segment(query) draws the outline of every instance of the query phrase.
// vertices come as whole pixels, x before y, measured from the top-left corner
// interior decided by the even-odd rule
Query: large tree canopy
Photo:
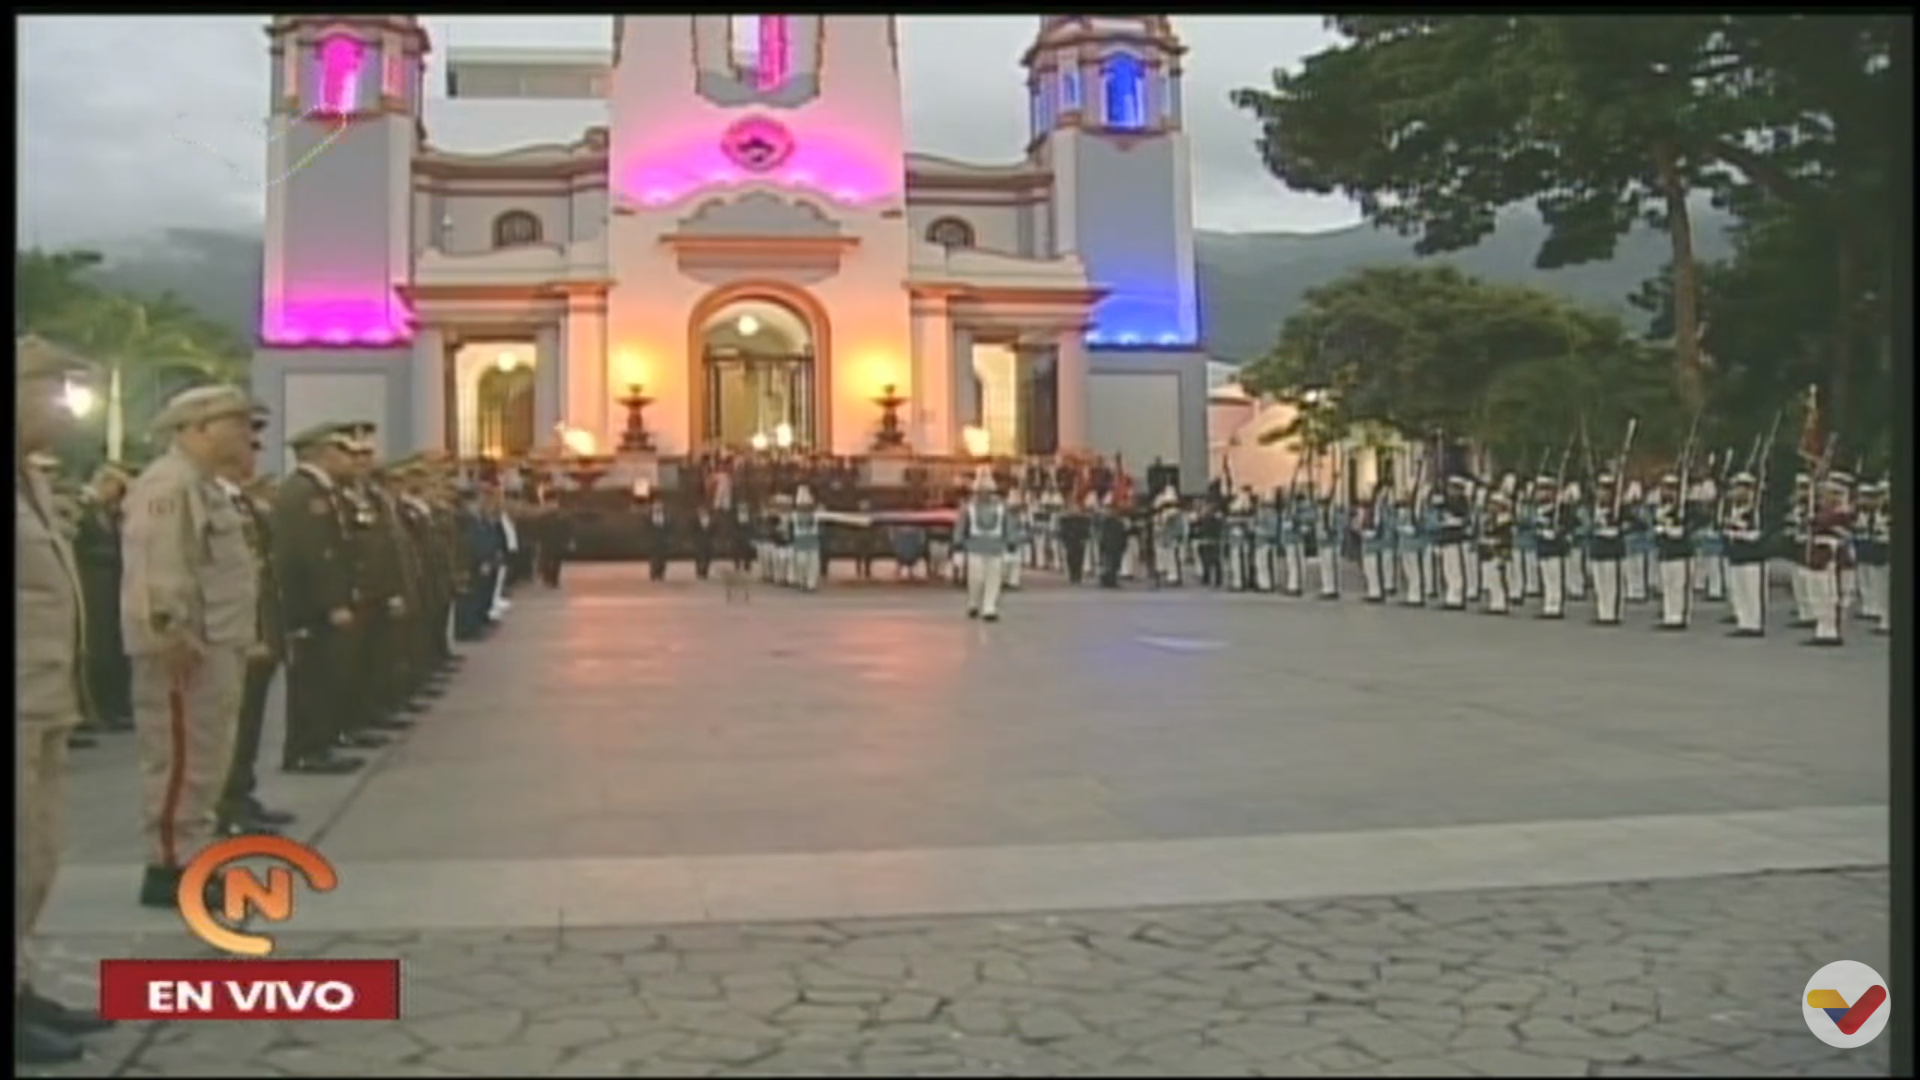
[[[1311,405],[1313,427],[1322,433],[1381,426],[1415,442],[1439,435],[1480,444],[1511,466],[1566,442],[1583,425],[1602,433],[1617,432],[1630,417],[1641,420],[1644,449],[1674,449],[1688,421],[1671,391],[1667,350],[1634,338],[1617,316],[1585,310],[1542,290],[1488,284],[1447,267],[1366,269],[1308,294],[1306,307],[1284,325],[1274,353],[1242,370],[1242,383],[1249,391]]]
[[[1883,128],[1895,104],[1889,58],[1899,19],[1892,16],[1695,15],[1345,16],[1329,20],[1342,42],[1275,76],[1271,90],[1239,90],[1234,101],[1261,121],[1260,151],[1271,172],[1294,189],[1353,196],[1369,220],[1414,236],[1422,253],[1458,250],[1487,237],[1503,208],[1530,203],[1551,227],[1537,263],[1550,267],[1610,257],[1619,238],[1639,222],[1666,229],[1674,249],[1665,292],[1676,388],[1689,405],[1706,400],[1710,375],[1700,361],[1699,338],[1714,319],[1693,253],[1689,199],[1713,195],[1740,210],[1778,203],[1797,215],[1816,215],[1836,237],[1834,257],[1809,271],[1836,278],[1824,347],[1826,380],[1844,402],[1858,322],[1884,316],[1865,298],[1885,282],[1884,227],[1890,143]]]

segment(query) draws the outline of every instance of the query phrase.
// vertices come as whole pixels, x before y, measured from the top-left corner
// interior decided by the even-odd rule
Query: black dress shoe
[[[377,749],[388,745],[387,740],[380,736],[368,733],[342,734],[336,742],[340,747],[348,749]]]
[[[24,1065],[54,1065],[71,1063],[82,1059],[83,1049],[76,1040],[42,1025],[20,1019],[16,1022],[14,1061]]]
[[[89,1010],[72,1008],[40,995],[30,987],[23,987],[18,997],[18,1017],[23,1024],[37,1025],[67,1036],[79,1036],[97,1033],[115,1027],[114,1021],[108,1020]]]
[[[277,826],[288,826],[298,821],[297,815],[289,811],[277,810],[266,807],[257,800],[249,798],[246,805],[246,812],[254,820]]]
[[[1766,635],[1763,630],[1753,629],[1734,629],[1725,635],[1730,638],[1762,638]]]
[[[1561,621],[1564,620],[1564,613],[1553,613],[1541,612],[1534,616],[1538,619],[1545,620]]]
[[[84,749],[96,747],[98,743],[96,739],[89,735],[81,733],[77,728],[73,733],[70,733],[67,739],[67,746],[71,749]]]
[[[216,832],[224,837],[261,836],[280,836],[280,830],[271,825],[246,816],[234,819],[222,820],[216,823]]]
[[[1653,630],[1667,632],[1683,631],[1688,628],[1686,624],[1676,624],[1658,623],[1653,626]]]
[[[161,866],[148,866],[145,870],[139,894],[139,902],[141,906],[164,909],[177,909],[180,884],[183,872],[180,868]],[[218,880],[209,880],[204,893],[204,900],[208,911],[217,911],[223,907],[224,893]]]
[[[343,775],[357,771],[364,763],[359,759],[328,754],[326,755],[311,755],[283,762],[282,772],[307,775]]]
[[[1815,638],[1801,641],[1803,645],[1811,647],[1819,647],[1826,648],[1839,647],[1843,645],[1842,639],[1825,639]]]

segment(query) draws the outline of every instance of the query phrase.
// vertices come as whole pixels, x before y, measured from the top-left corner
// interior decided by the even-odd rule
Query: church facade
[[[1165,16],[1042,16],[1022,62],[1030,95],[1024,151],[1003,165],[954,161],[907,151],[895,17],[875,15],[615,16],[610,50],[456,50],[445,62],[445,93],[428,94],[428,36],[413,16],[277,16],[270,25],[273,93],[262,319],[253,390],[273,408],[276,436],[327,418],[376,422],[385,455],[436,447],[467,456],[511,456],[555,440],[611,451],[637,398],[659,454],[783,445],[854,456],[870,449],[890,400],[910,448],[932,454],[1122,453],[1131,472],[1159,456],[1196,481],[1207,476],[1207,367],[1196,290],[1188,147],[1181,123],[1181,46]]]

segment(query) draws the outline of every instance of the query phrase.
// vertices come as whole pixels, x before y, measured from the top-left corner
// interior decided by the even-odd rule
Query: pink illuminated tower
[[[393,395],[404,392],[412,318],[398,288],[411,280],[411,162],[416,147],[427,39],[414,16],[275,16],[268,27],[273,72],[267,150],[266,220],[259,353],[253,368],[254,393],[274,407],[276,429],[302,425],[295,402],[385,426]]]

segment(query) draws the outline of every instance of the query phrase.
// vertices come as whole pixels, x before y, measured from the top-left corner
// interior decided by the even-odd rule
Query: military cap
[[[232,416],[254,417],[258,403],[242,389],[226,385],[211,385],[189,389],[172,397],[152,421],[151,430],[156,434],[167,434],[186,427]]]
[[[1827,476],[1823,482],[1827,488],[1840,490],[1849,490],[1855,485],[1855,478],[1849,473],[1835,471]]]
[[[27,334],[16,337],[16,382],[41,378],[57,378],[92,370],[92,365],[74,353],[37,335]]]
[[[331,421],[315,425],[296,434],[288,440],[288,445],[297,450],[302,450],[327,445],[350,451],[353,447],[353,440],[349,432],[349,425]]]
[[[1733,475],[1730,479],[1730,483],[1734,488],[1747,487],[1757,486],[1757,478],[1750,472],[1742,471]]]

